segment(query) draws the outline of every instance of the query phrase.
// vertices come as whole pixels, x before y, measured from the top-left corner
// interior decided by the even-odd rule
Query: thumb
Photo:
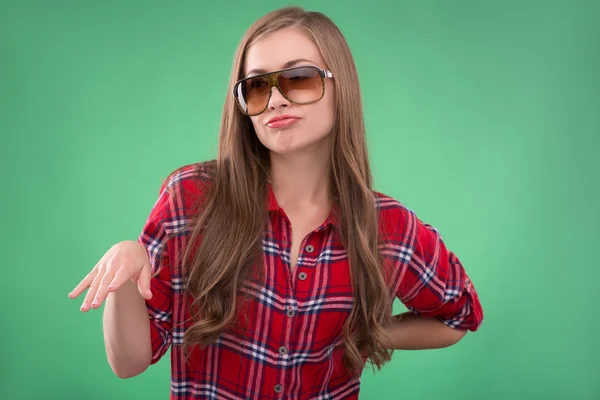
[[[144,298],[148,300],[152,298],[152,294],[150,288],[151,275],[151,271],[150,266],[146,264],[142,269],[138,277],[137,281],[138,289],[140,293]]]

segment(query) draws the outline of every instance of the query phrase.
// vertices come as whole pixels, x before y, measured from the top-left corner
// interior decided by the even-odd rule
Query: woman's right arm
[[[115,374],[121,378],[133,377],[145,371],[151,362],[152,352],[150,333],[150,324],[146,302],[153,297],[150,290],[151,274],[150,262],[145,247],[140,243],[132,241],[125,241],[115,245],[106,253],[95,267],[69,295],[73,299],[89,288],[81,307],[83,313],[100,306],[106,300],[103,322],[104,338],[108,361]]]

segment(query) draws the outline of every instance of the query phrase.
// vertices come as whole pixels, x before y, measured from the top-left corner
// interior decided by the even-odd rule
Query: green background
[[[459,255],[479,292],[485,313],[484,325],[455,346],[441,350],[396,353],[393,361],[376,374],[366,369],[360,399],[600,399],[600,326],[598,319],[599,238],[600,50],[600,1],[369,1],[307,1],[296,3],[328,14],[345,33],[357,61],[377,189],[397,198],[441,231],[448,246]],[[167,399],[169,394],[169,356],[137,378],[120,380],[110,371],[104,351],[100,311],[79,313],[80,300],[68,300],[67,294],[114,242],[136,238],[167,174],[179,166],[215,156],[219,123],[234,50],[246,28],[262,14],[289,3],[272,0],[204,3],[199,1],[0,1],[0,157],[4,194],[1,199],[2,243],[0,399]]]

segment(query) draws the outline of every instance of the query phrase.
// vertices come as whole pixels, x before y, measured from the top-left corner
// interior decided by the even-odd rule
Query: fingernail
[[[94,299],[92,302],[91,306],[93,307],[97,305],[98,303],[98,299]]]
[[[113,285],[109,285],[108,288],[109,291],[111,291],[115,288],[114,287]]]
[[[86,302],[84,302],[81,307],[82,310],[87,308],[88,307],[88,303]]]

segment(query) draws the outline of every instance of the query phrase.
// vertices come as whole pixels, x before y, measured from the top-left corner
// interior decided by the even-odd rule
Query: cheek
[[[323,118],[327,121],[329,125],[333,125],[333,123],[335,112],[335,96],[333,90],[333,85],[326,85],[326,92],[323,99]]]
[[[322,134],[328,134],[333,127],[334,119],[334,105],[332,100],[328,98],[324,98],[322,103],[319,103],[315,109],[313,114],[314,116],[312,123],[314,128],[315,128]]]
[[[261,126],[257,119],[259,119],[256,117],[251,117],[251,121],[254,129],[255,131],[258,136],[261,136],[261,134],[265,128],[266,127]]]

